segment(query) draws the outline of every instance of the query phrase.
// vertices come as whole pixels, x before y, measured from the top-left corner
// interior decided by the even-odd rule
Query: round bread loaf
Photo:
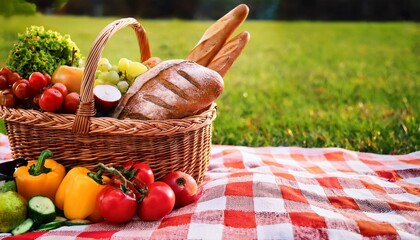
[[[224,88],[224,84],[223,79],[219,73],[192,61],[184,60],[167,60],[158,64],[143,74],[139,76],[124,95],[114,113],[114,117],[121,119],[141,119],[146,120],[179,119],[196,114],[211,104],[222,92]]]

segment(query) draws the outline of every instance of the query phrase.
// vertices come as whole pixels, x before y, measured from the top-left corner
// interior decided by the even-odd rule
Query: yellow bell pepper
[[[67,173],[57,191],[55,198],[55,205],[64,212],[65,217],[69,219],[83,219],[88,218],[95,222],[100,220],[97,215],[98,211],[96,206],[97,196],[102,189],[106,186],[105,184],[109,182],[109,177],[103,176],[101,172],[96,173],[90,171],[84,167],[74,167]]]
[[[59,186],[65,175],[65,170],[64,166],[49,158],[54,154],[49,150],[45,150],[41,152],[41,153],[37,161],[29,161],[27,166],[22,166],[16,169],[14,173],[18,193],[24,197],[27,200],[33,196],[42,195],[47,197],[54,201],[56,192]]]

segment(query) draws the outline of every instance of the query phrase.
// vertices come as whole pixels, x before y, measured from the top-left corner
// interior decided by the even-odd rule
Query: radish
[[[121,92],[118,89],[118,88],[112,85],[98,85],[94,87],[93,92],[95,100],[96,105],[98,109],[107,111],[112,110],[117,106],[122,96]]]

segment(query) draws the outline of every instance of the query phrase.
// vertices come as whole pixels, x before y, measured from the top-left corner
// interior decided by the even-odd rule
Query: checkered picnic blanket
[[[350,151],[338,148],[265,147],[259,148],[213,145],[211,153],[211,159],[205,182],[201,185],[202,195],[197,203],[175,210],[161,221],[145,222],[135,219],[125,224],[112,224],[105,222],[83,226],[63,227],[47,232],[33,232],[18,236],[17,239],[32,239],[36,238],[49,239],[125,239],[420,239],[420,151],[404,155],[382,155]],[[2,154],[8,155],[6,144],[0,143]],[[3,233],[0,238],[9,239]]]

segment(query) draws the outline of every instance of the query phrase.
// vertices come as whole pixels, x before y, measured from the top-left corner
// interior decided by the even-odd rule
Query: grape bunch
[[[95,81],[95,86],[100,85],[111,85],[115,86],[119,89],[122,94],[124,94],[132,84],[137,77],[147,71],[148,69],[145,65],[141,63],[136,61],[132,61],[126,58],[120,58],[117,65],[112,65],[107,58],[101,58],[98,63],[98,66]]]
[[[48,73],[35,72],[31,73],[28,79],[22,78],[19,73],[11,71],[7,66],[0,69],[0,105],[10,108],[39,109],[50,112],[58,112],[75,113],[79,103],[79,93],[68,93],[67,87],[62,83],[51,83],[51,77]]]

